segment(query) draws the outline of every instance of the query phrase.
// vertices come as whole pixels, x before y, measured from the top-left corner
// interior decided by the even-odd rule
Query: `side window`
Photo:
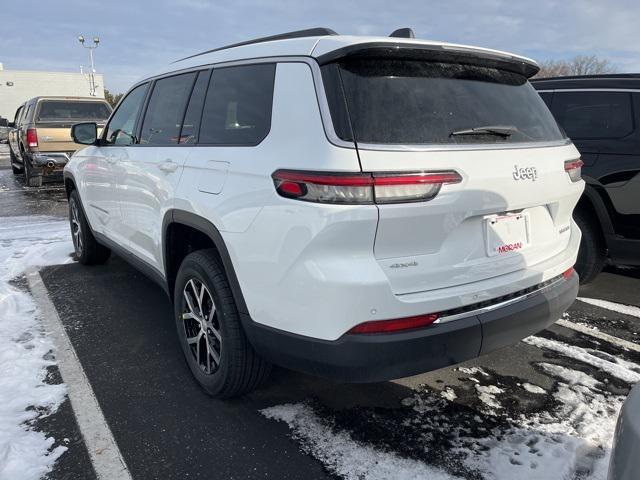
[[[134,130],[137,117],[140,111],[146,95],[148,84],[144,84],[135,88],[122,100],[107,127],[103,142],[108,145],[129,145],[134,144],[136,139]]]
[[[254,146],[261,142],[267,135],[270,129],[275,71],[275,64],[257,64],[252,65],[222,68],[213,70],[207,94],[201,123],[199,144]]]
[[[553,100],[553,113],[570,138],[575,139],[618,138],[624,137],[632,132],[634,127],[630,93],[622,92],[603,92],[599,91],[579,92],[560,92],[556,91]]]
[[[159,145],[177,144],[187,101],[197,73],[189,73],[160,79],[155,82],[142,125],[140,144]]]
[[[24,107],[22,106],[18,108],[15,114],[14,120],[14,124],[17,126],[19,124]]]
[[[26,109],[23,116],[21,117],[20,122],[21,125],[28,123],[31,109],[31,104],[26,105]]]
[[[197,142],[201,116],[210,74],[210,71],[203,71],[199,73],[190,98],[188,107],[186,112],[182,129],[180,136],[180,143],[185,144],[192,144]]]

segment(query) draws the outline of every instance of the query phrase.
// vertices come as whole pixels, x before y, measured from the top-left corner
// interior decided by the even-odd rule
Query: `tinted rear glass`
[[[111,113],[106,104],[98,102],[66,101],[41,101],[37,121],[93,120],[106,120]]]
[[[589,91],[587,92],[555,92],[553,100],[553,111],[558,121],[566,131],[568,136],[574,139],[610,138],[622,138],[633,132],[634,128],[631,93],[622,92],[605,92]]]
[[[487,67],[411,60],[360,59],[323,66],[323,76],[336,133],[343,139],[375,144],[439,144],[539,142],[560,140],[564,137],[544,102],[524,77],[518,74]],[[506,135],[484,134],[462,135],[450,135],[454,132],[488,126],[511,127],[512,134]],[[340,98],[340,88],[344,89],[344,99]],[[348,112],[341,111],[346,106]],[[335,82],[339,79],[342,85]]]

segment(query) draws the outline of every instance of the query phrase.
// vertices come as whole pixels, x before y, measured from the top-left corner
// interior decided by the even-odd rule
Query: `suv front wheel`
[[[196,380],[211,396],[219,398],[229,398],[246,393],[258,387],[268,376],[271,366],[255,352],[247,339],[241,324],[238,312],[225,272],[221,267],[213,250],[199,250],[188,255],[181,264],[176,280],[174,296],[175,317],[178,336],[187,362]]]

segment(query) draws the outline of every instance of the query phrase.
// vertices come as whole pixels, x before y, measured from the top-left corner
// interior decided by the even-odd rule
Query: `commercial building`
[[[92,96],[92,86],[89,74],[66,72],[4,70],[0,62],[0,116],[7,118],[12,121],[16,110],[21,103],[36,96]],[[102,74],[94,74],[95,88],[95,97],[104,98],[104,82]]]

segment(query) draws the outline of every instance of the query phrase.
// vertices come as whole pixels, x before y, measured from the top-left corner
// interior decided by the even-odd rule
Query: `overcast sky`
[[[392,0],[376,1],[320,0],[309,2],[286,0],[263,1],[255,0],[212,1],[206,0],[41,0],[4,1],[0,13],[0,59],[5,69],[75,71],[88,63],[87,54],[76,41],[79,34],[100,36],[101,42],[95,53],[96,70],[105,75],[106,87],[113,92],[122,92],[147,72],[188,54],[256,37],[317,26],[329,27],[343,34],[387,35],[399,27],[412,26],[418,38],[440,40],[506,50],[541,60],[569,58],[579,54],[594,54],[610,60],[620,72],[640,72],[640,1],[636,0],[486,0],[466,1]]]

